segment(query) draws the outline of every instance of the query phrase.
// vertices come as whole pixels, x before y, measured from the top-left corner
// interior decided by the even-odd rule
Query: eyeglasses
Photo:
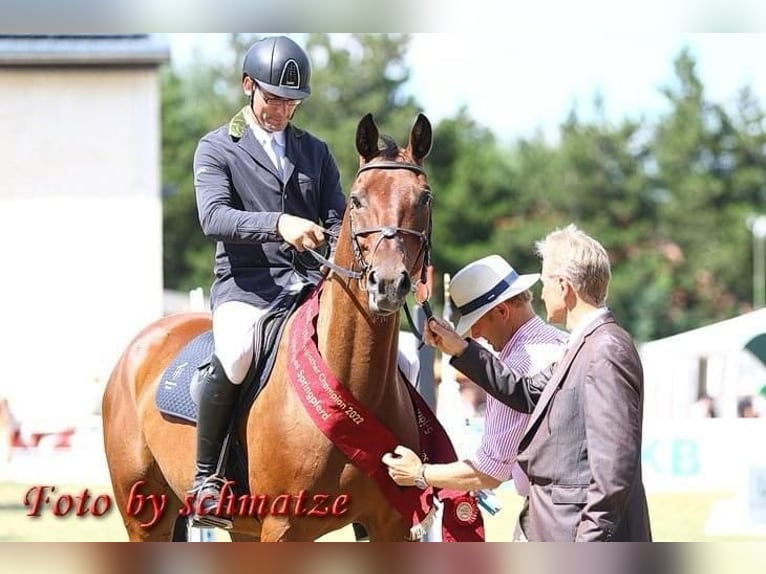
[[[263,101],[266,105],[277,106],[285,106],[289,108],[294,108],[298,106],[301,102],[301,100],[295,100],[287,99],[276,96],[269,94],[263,90],[259,86],[257,89]]]

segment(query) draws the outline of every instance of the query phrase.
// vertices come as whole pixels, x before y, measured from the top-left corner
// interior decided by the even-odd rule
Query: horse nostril
[[[370,270],[368,273],[367,278],[367,282],[369,286],[375,286],[377,283],[376,273],[375,270]]]
[[[402,272],[400,276],[399,283],[399,289],[398,289],[400,296],[405,296],[410,290],[412,285],[408,272]]]

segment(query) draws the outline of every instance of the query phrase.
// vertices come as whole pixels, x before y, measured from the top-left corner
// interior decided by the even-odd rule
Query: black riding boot
[[[222,511],[218,512],[219,499],[225,478],[216,474],[224,440],[230,425],[240,386],[230,382],[218,358],[213,355],[211,366],[204,383],[201,387],[197,428],[197,448],[196,471],[192,492],[196,493],[195,506],[195,513],[192,518],[192,526],[215,527],[231,529],[232,521],[226,512],[226,504],[222,504]]]

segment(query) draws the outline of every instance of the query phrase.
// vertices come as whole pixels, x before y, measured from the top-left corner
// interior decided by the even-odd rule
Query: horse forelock
[[[389,160],[411,161],[404,149],[400,148],[394,139],[390,136],[384,134],[379,136],[379,157]]]
[[[387,159],[396,159],[399,155],[399,147],[394,139],[390,136],[383,134],[382,133],[378,141],[378,150],[380,150],[380,155]]]

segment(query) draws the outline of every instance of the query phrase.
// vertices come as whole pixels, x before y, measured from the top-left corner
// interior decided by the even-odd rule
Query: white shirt
[[[570,333],[567,347],[570,347],[576,343],[587,328],[596,321],[608,313],[609,309],[605,307],[601,307],[584,315],[580,320],[577,325],[576,324]]]
[[[417,386],[420,366],[418,346],[420,341],[412,334],[407,332],[400,332],[397,362],[398,366],[402,371],[413,386]]]
[[[285,137],[284,130],[276,132],[268,132],[259,125],[255,119],[251,110],[247,107],[245,115],[246,120],[254,135],[281,175],[284,170],[285,146]]]

